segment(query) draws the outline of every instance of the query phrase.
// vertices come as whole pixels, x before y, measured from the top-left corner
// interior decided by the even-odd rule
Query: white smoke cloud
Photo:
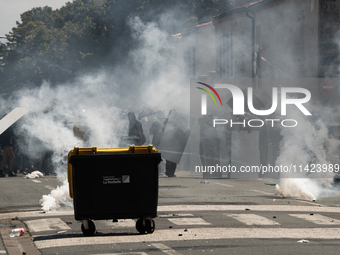
[[[61,204],[72,206],[68,191],[67,172],[67,153],[76,146],[117,147],[121,136],[127,135],[127,129],[128,125],[125,113],[131,110],[142,111],[143,107],[166,112],[173,109],[188,113],[189,95],[189,80],[184,80],[187,76],[183,73],[185,60],[177,58],[180,54],[176,55],[176,62],[170,65],[167,61],[169,57],[165,52],[171,48],[176,51],[175,47],[169,43],[170,34],[163,31],[154,23],[144,23],[137,17],[132,20],[131,25],[135,40],[139,42],[139,47],[128,56],[133,60],[134,66],[128,69],[122,66],[118,66],[112,70],[104,69],[99,72],[80,77],[69,83],[52,86],[49,82],[44,82],[39,88],[21,89],[0,109],[8,111],[12,107],[26,107],[30,112],[20,121],[20,125],[17,129],[19,138],[18,145],[23,153],[33,162],[39,162],[46,153],[51,153],[53,167],[62,185],[43,197],[40,202],[45,212],[59,208]],[[36,169],[43,172],[49,169]]]
[[[283,137],[280,150],[280,154],[275,165],[293,166],[294,171],[285,173],[281,173],[280,185],[276,187],[276,194],[285,197],[297,197],[309,200],[314,200],[323,195],[327,192],[330,197],[333,193],[329,191],[332,187],[334,171],[329,170],[334,166],[334,162],[330,161],[329,156],[337,153],[340,145],[339,141],[329,136],[329,130],[327,124],[330,124],[330,118],[334,113],[334,109],[317,105],[313,106],[309,105],[308,108],[312,110],[313,117],[308,117],[301,114],[297,109],[290,111],[287,117],[298,121],[298,126],[291,128],[283,128],[281,133]]]

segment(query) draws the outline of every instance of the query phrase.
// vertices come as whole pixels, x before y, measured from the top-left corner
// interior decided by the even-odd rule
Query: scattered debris
[[[274,186],[279,185],[276,183],[265,183],[265,185]]]
[[[189,230],[185,229],[184,232],[187,232]]]
[[[169,226],[169,228],[172,228],[172,226]]]
[[[273,216],[273,218],[276,218],[276,216]]]
[[[313,213],[310,213],[310,215],[313,215]]]
[[[61,231],[56,232],[59,233],[57,234],[68,232],[65,230]]]
[[[252,210],[248,208],[247,208],[244,210]]]
[[[18,220],[18,217],[17,216],[11,219],[12,220]]]
[[[300,243],[309,243],[309,241],[307,240],[302,239],[302,240],[297,241]]]
[[[179,236],[182,236],[182,234],[179,234]]]
[[[209,184],[211,182],[207,181],[202,181],[199,183],[204,184]]]
[[[72,222],[66,222],[66,224],[71,225],[72,225]]]
[[[44,175],[42,172],[38,171],[34,171],[30,173],[24,176],[26,177],[23,178],[31,179],[40,178],[38,177],[43,177]]]
[[[11,229],[9,232],[9,236],[12,237],[17,237],[22,236],[26,233],[25,232],[24,228],[14,228],[16,229]]]

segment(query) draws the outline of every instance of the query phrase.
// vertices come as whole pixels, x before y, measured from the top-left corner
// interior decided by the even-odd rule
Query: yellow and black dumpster
[[[137,231],[141,233],[152,233],[156,227],[153,218],[157,217],[158,193],[158,165],[161,161],[161,155],[153,145],[147,146],[136,146],[132,145],[129,147],[100,149],[96,147],[86,147],[82,148],[76,147],[68,153],[68,173],[69,191],[70,195],[73,199],[74,207],[75,219],[83,222],[81,228],[84,235],[90,236],[96,232],[95,225],[92,220],[106,220],[111,219],[116,222],[119,219],[137,219],[136,226]]]

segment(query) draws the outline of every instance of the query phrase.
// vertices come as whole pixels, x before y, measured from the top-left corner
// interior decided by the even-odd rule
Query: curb
[[[41,255],[40,251],[37,249],[29,232],[24,232],[26,233],[22,236],[18,237],[10,237],[9,235],[9,231],[14,228],[23,228],[27,230],[26,226],[21,222],[18,220],[0,220],[0,232],[3,244],[5,245],[4,250],[6,249],[7,253],[3,253],[3,254],[14,255],[21,255],[25,254],[30,255]],[[0,250],[1,248],[1,243],[0,245]]]

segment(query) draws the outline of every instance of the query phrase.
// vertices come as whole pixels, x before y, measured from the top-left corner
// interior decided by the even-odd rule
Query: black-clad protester
[[[128,113],[129,125],[129,129],[128,136],[135,136],[139,139],[136,139],[136,145],[139,146],[144,144],[146,140],[145,136],[143,132],[143,128],[141,123],[137,120],[134,112],[130,112]]]
[[[169,160],[166,160],[166,165],[165,169],[166,167],[165,175],[167,175],[169,177],[176,177],[175,172],[177,167],[177,163],[173,162]],[[168,115],[168,116],[164,122],[162,131],[163,131],[164,134],[164,131],[168,122],[169,117],[172,111],[176,111],[175,110],[171,110]]]
[[[5,177],[5,175],[3,171],[3,169],[6,163],[8,164],[8,170],[9,168],[8,176],[11,177],[15,177],[17,176],[12,170],[15,157],[13,149],[13,138],[14,134],[12,126],[4,132],[0,135],[0,141],[1,147],[3,151],[2,159],[0,163],[0,177]]]
[[[150,135],[153,135],[152,141],[152,145],[157,148],[158,148],[163,134],[162,127],[162,123],[157,120],[155,120],[152,124],[150,129],[149,132]]]

